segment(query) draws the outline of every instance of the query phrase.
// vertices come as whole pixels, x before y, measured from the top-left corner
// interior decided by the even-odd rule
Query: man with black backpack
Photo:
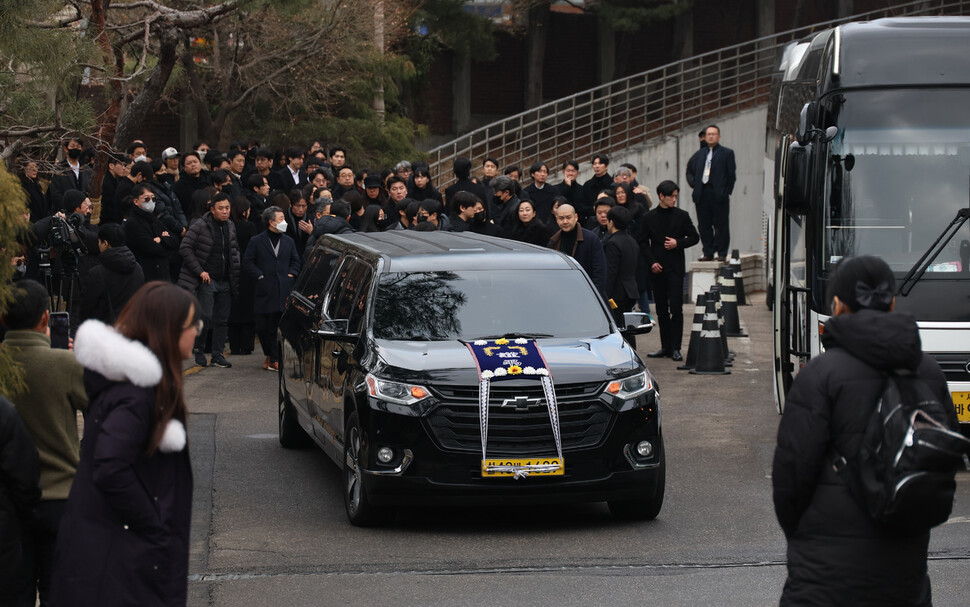
[[[792,383],[778,432],[772,477],[775,512],[788,541],[788,575],[780,605],[932,605],[926,559],[931,527],[946,521],[952,507],[955,470],[964,465],[967,442],[961,435],[944,376],[936,361],[922,353],[916,321],[909,315],[890,313],[894,306],[894,276],[888,265],[877,257],[844,258],[829,278],[827,297],[833,317],[825,324],[823,336],[824,353],[810,361]],[[926,457],[929,450],[938,452],[937,457]]]

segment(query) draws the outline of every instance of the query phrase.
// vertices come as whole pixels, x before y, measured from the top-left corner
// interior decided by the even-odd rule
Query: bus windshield
[[[839,134],[828,146],[825,171],[824,214],[822,220],[823,268],[827,271],[844,256],[875,255],[885,258],[899,278],[908,271],[953,219],[958,209],[970,205],[970,89],[908,89],[847,92],[829,97],[824,102],[826,124],[839,126]],[[965,257],[970,243],[963,245],[965,258],[961,258],[961,243],[970,240],[970,223],[959,231],[931,264],[923,280],[970,279]]]

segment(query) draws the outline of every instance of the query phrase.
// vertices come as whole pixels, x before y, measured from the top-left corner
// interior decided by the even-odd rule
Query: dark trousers
[[[199,353],[205,350],[206,336],[211,330],[211,353],[220,355],[224,352],[227,339],[229,314],[231,305],[231,288],[228,280],[219,281],[213,279],[207,284],[200,284],[195,292],[200,304],[200,310],[204,326],[203,331],[196,337],[195,348]]]
[[[272,312],[274,313],[256,314],[256,329],[262,350],[264,355],[270,358],[271,362],[278,362],[279,358],[279,354],[277,350],[277,331],[282,312]]]
[[[683,302],[684,274],[673,272],[663,272],[652,275],[652,282],[657,319],[659,324],[662,349],[670,351],[681,349],[684,323],[682,310]]]
[[[250,354],[254,350],[255,342],[255,322],[230,322],[228,326],[228,337],[230,349],[233,354]]]
[[[720,201],[709,186],[705,186],[702,191],[700,199],[696,206],[698,221],[698,230],[702,246],[703,256],[708,257],[718,256],[726,257],[730,243],[729,210],[730,205],[728,197]]]
[[[34,518],[24,539],[23,561],[25,566],[26,575],[17,598],[17,604],[22,607],[33,607],[38,593],[40,597],[40,606],[45,607],[48,603],[51,575],[58,530],[67,500],[42,500],[36,508]]]

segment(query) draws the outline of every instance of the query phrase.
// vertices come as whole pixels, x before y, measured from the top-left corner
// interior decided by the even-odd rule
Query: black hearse
[[[606,500],[614,516],[652,520],[661,510],[665,483],[665,457],[660,421],[660,399],[656,381],[621,333],[645,333],[651,329],[647,315],[628,313],[622,332],[583,269],[571,257],[527,244],[466,233],[395,231],[324,237],[308,257],[280,321],[279,441],[287,449],[317,443],[343,470],[346,511],[352,525],[380,523],[399,504],[511,504]],[[480,409],[480,375],[468,343],[486,339],[533,341],[541,351],[554,385],[558,425],[558,441],[540,380],[523,375],[492,382],[485,417]],[[481,418],[486,417],[487,461],[505,464],[496,468],[484,465]]]

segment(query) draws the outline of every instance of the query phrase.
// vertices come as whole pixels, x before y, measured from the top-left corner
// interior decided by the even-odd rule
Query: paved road
[[[770,395],[770,319],[762,300],[741,309],[741,319],[751,337],[730,340],[738,356],[731,376],[695,376],[676,370],[673,361],[650,362],[662,388],[663,420],[668,459],[667,498],[659,519],[648,523],[614,522],[604,503],[545,508],[402,509],[390,527],[370,530],[351,527],[344,516],[339,471],[320,450],[287,451],[276,440],[276,375],[260,370],[261,355],[232,357],[233,369],[208,368],[187,376],[191,442],[196,478],[190,593],[190,606],[291,605],[685,605],[753,606],[775,604],[785,577],[783,537],[775,521],[770,498],[770,464],[778,418]],[[970,475],[961,475],[954,519],[934,532],[930,567],[937,607],[966,606],[970,584]],[[639,339],[641,354],[657,348],[657,335]]]

